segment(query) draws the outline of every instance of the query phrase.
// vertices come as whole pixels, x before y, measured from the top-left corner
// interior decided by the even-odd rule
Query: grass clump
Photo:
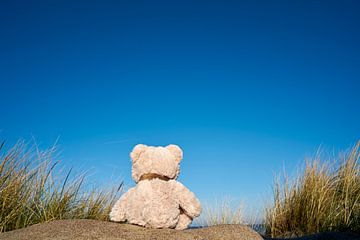
[[[209,226],[224,224],[244,224],[243,215],[243,209],[241,204],[234,208],[231,206],[231,202],[229,198],[225,198],[220,201],[217,201],[214,206],[212,205],[205,204],[202,212],[200,217],[196,221],[196,225],[204,227]]]
[[[266,209],[266,215],[265,219],[266,233],[272,237],[281,237],[298,236],[315,233],[330,231],[351,231],[360,232],[360,172],[359,161],[360,153],[359,149],[360,145],[360,140],[352,149],[343,154],[331,161],[322,162],[320,153],[312,161],[307,161],[304,170],[292,181],[285,175],[282,181],[276,180],[274,186],[274,197],[272,205]]]
[[[84,184],[85,174],[73,174],[71,169],[64,174],[58,169],[58,161],[54,161],[55,147],[45,151],[40,151],[36,146],[32,147],[28,147],[24,142],[20,142],[7,151],[4,150],[4,143],[0,144],[0,232],[13,230],[25,227],[34,224],[59,219],[70,219],[77,218],[107,220],[112,205],[117,198],[121,188],[122,183],[118,189],[100,190],[86,190],[86,185]]]

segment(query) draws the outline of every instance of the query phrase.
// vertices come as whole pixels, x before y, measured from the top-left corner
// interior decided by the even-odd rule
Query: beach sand
[[[97,239],[106,240],[142,240],[146,239],[173,240],[226,240],[262,240],[263,238],[257,233],[248,227],[240,225],[222,225],[206,228],[190,229],[181,231],[170,229],[150,229],[132,225],[115,223],[111,222],[91,220],[57,220],[46,223],[38,224],[25,228],[0,234],[0,240],[41,240],[45,239],[62,240],[68,239],[79,240]]]
[[[190,229],[181,231],[169,229],[149,229],[137,226],[103,221],[89,220],[57,220],[46,223],[38,224],[23,229],[2,233],[0,235],[0,240],[42,240],[46,239],[61,240],[120,240],[142,240],[146,239],[153,240],[157,239],[160,240],[256,240],[271,239],[262,237],[256,232],[247,226],[241,225],[221,225],[195,229]],[[352,239],[350,240],[360,239],[360,235],[352,233],[325,233],[299,238],[296,239],[301,240],[344,239]]]

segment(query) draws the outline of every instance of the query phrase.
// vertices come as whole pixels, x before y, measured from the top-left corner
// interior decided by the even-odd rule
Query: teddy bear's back
[[[133,188],[129,190],[129,195],[127,198],[126,217],[128,222],[139,225],[157,228],[171,228],[177,225],[180,213],[179,204],[173,193],[173,181],[165,181],[158,179],[153,179],[151,180],[147,180],[141,181]]]

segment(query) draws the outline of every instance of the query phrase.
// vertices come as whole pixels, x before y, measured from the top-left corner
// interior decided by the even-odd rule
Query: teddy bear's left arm
[[[129,198],[132,194],[134,190],[134,188],[131,188],[123,195],[121,197],[115,204],[112,209],[109,215],[111,221],[119,222],[123,222],[126,221],[126,215],[127,205],[130,200],[129,199]]]
[[[173,192],[175,196],[177,201],[178,201],[180,206],[185,213],[187,215],[192,218],[198,217],[200,214],[202,209],[199,201],[193,193],[182,184],[179,182],[175,181],[171,181],[173,185]]]

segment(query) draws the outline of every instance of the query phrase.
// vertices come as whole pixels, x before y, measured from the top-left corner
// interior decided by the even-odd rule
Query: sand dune
[[[38,224],[26,228],[0,234],[0,239],[13,240],[41,240],[46,239],[63,240],[67,239],[78,240],[99,239],[104,240],[142,240],[147,239],[172,240],[210,240],[214,239],[227,240],[262,240],[263,238],[257,233],[248,227],[239,225],[226,225],[197,229],[192,229],[181,231],[169,229],[149,229],[127,224],[120,224],[111,222],[91,220],[59,220],[46,223]]]
[[[157,239],[162,240],[264,240],[259,234],[248,227],[243,225],[221,225],[204,228],[194,229],[190,229],[182,231],[167,229],[149,229],[127,224],[121,224],[103,221],[89,220],[57,220],[46,223],[38,224],[25,228],[0,234],[0,240],[42,240],[46,239],[61,240],[96,240],[142,240],[146,239],[153,240]],[[297,240],[343,239],[352,239],[350,240],[360,239],[360,235],[352,233],[328,233],[299,238]]]

